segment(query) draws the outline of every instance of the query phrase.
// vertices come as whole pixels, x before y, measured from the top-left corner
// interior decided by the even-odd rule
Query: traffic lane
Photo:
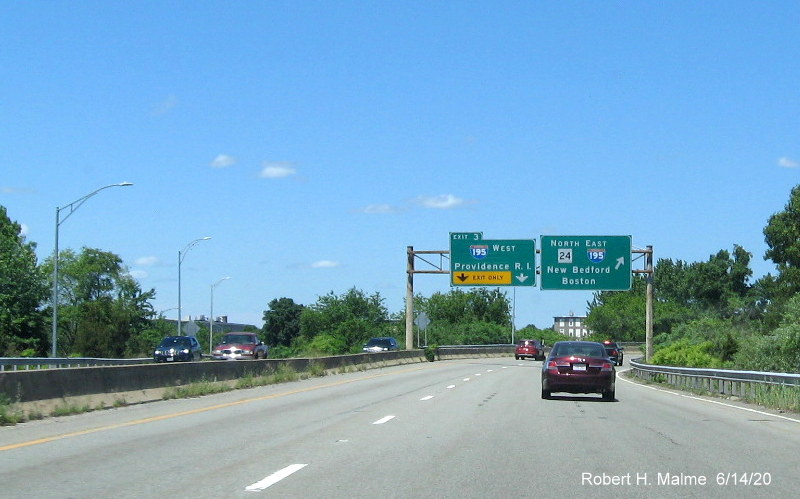
[[[571,478],[571,483],[578,483],[603,492],[640,490],[666,497],[784,497],[794,494],[800,484],[796,470],[798,462],[796,451],[800,442],[800,425],[796,419],[787,419],[778,414],[752,412],[752,407],[730,405],[712,398],[706,398],[631,382],[623,375],[617,379],[617,396],[621,403],[611,406],[605,432],[614,450],[622,449],[626,452],[614,452],[614,460],[589,467]],[[587,425],[579,425],[579,414],[573,414],[571,431],[582,432],[580,439],[591,439]],[[584,403],[580,417],[596,415]]]
[[[655,482],[657,473],[678,472],[675,466],[687,452],[685,441],[660,449],[674,430],[692,434],[695,425],[689,423],[675,430],[673,422],[697,410],[698,401],[686,400],[690,407],[674,414],[656,410],[670,395],[644,396],[633,386],[617,382],[617,403],[605,403],[592,396],[569,396],[549,401],[539,399],[539,362],[518,362],[511,359],[485,359],[478,361],[451,361],[424,365],[427,369],[399,370],[346,384],[337,380],[334,385],[182,416],[180,428],[197,427],[211,445],[183,443],[181,432],[160,422],[135,426],[146,431],[140,438],[132,438],[132,429],[108,431],[130,439],[120,445],[95,444],[95,451],[75,452],[73,475],[55,477],[70,490],[86,482],[80,490],[129,496],[168,493],[183,497],[188,489],[200,497],[243,492],[272,474],[296,465],[306,465],[265,489],[272,495],[299,496],[310,490],[324,497],[364,497],[390,494],[396,497],[415,497],[430,490],[443,497],[506,497],[524,495],[517,492],[534,473],[537,488],[572,486],[601,496],[650,494],[705,497],[720,489],[664,485],[655,490],[641,486],[596,486],[581,482],[587,472],[593,479],[645,472]],[[251,422],[262,437],[250,442],[238,437],[231,423]],[[173,472],[186,474],[186,470],[197,470],[197,478],[188,477],[189,484],[152,479]],[[41,469],[59,470],[61,459],[40,466],[30,479],[41,481]],[[148,453],[156,435],[171,436],[156,453]],[[735,425],[742,417],[729,415],[731,408],[721,408],[724,422]],[[63,489],[40,489],[36,495],[64,496]],[[706,456],[689,458],[688,471],[695,470]],[[595,452],[574,452],[587,442],[596,442]],[[5,483],[27,478],[12,471]],[[794,441],[783,448],[796,446],[796,430],[785,428]],[[748,437],[767,440],[776,438],[755,432]],[[97,469],[91,476],[81,477],[81,469]],[[184,449],[178,453],[169,453],[175,445]],[[94,461],[84,454],[99,454]],[[700,419],[711,417],[701,410]],[[782,489],[773,485],[767,493]],[[130,470],[120,477],[120,469]]]
[[[179,495],[199,480],[186,470],[195,470],[204,482],[212,482],[217,469],[238,469],[237,464],[259,462],[262,453],[311,438],[341,418],[356,414],[374,404],[434,383],[437,377],[449,379],[454,377],[447,370],[464,368],[452,363],[426,364],[413,367],[380,369],[374,372],[345,375],[181,401],[173,401],[111,411],[63,418],[63,433],[58,434],[59,424],[49,423],[16,426],[14,433],[4,433],[5,450],[0,455],[3,482],[27,484],[24,491],[42,496],[63,496],[63,487],[72,483],[94,493],[109,493],[137,495],[143,493],[171,493]],[[240,473],[219,481],[230,492],[230,483],[241,483],[253,474]],[[405,377],[401,373],[426,371],[425,376]],[[16,440],[17,447],[9,448],[8,440]],[[47,480],[42,480],[42,469],[48,470]]]
[[[438,497],[511,497],[518,491],[518,477],[526,475],[530,463],[512,457],[533,448],[517,438],[528,426],[518,427],[519,416],[527,413],[536,402],[530,395],[530,380],[538,368],[531,363],[521,367],[513,360],[481,361],[464,364],[465,369],[450,378],[371,407],[354,418],[329,428],[311,441],[297,446],[284,455],[282,464],[275,464],[272,469],[277,470],[290,464],[308,464],[300,471],[268,488],[270,495],[280,497],[418,497],[422,495],[434,495]],[[475,466],[473,454],[482,455],[491,451],[481,433],[492,427],[501,427],[504,441],[499,445],[511,451],[500,451],[503,457],[502,465],[487,468],[481,457],[479,466]],[[513,371],[525,371],[522,376]]]
[[[303,471],[314,472],[314,484],[292,479],[278,484],[272,492],[291,496],[305,490],[317,495],[335,490],[333,497],[374,497],[382,493],[398,497],[415,497],[426,491],[439,497],[525,497],[533,490],[572,490],[604,497],[656,495],[660,497],[780,497],[796,491],[796,458],[790,458],[798,442],[797,423],[777,421],[779,433],[758,429],[745,433],[749,419],[738,409],[686,398],[682,407],[669,411],[661,410],[662,405],[672,406],[668,394],[647,395],[642,387],[620,383],[617,402],[611,404],[593,396],[566,396],[545,402],[538,398],[538,390],[531,390],[531,379],[539,381],[537,369],[506,371],[511,377],[471,377],[469,388],[426,400],[424,405],[407,404],[412,417],[395,416],[371,442],[369,447],[360,446],[361,439],[350,439],[338,451],[345,454],[328,461],[321,455]],[[700,423],[713,417],[724,423],[710,430]],[[391,468],[383,474],[374,463],[391,463]],[[750,484],[732,481],[736,472]],[[760,453],[762,460],[749,459],[748,452]],[[714,446],[721,439],[728,439],[728,446]],[[759,445],[751,446],[751,439],[758,439]]]

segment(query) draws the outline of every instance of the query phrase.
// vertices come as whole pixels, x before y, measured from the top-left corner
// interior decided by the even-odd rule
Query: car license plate
[[[573,364],[572,369],[573,367],[573,371],[586,371],[587,367],[586,364]]]
[[[168,362],[174,361],[174,357],[167,357],[166,360]]]

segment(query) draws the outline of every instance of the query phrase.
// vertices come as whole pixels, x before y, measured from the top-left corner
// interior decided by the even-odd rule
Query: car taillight
[[[602,371],[607,372],[613,370],[612,364],[608,362],[606,362],[602,364],[601,372]]]
[[[571,366],[571,362],[564,360],[550,360],[548,363],[548,370],[558,370],[559,367],[567,367],[567,368]]]

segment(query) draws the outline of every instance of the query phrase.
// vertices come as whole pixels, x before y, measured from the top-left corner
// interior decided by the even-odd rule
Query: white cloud
[[[797,161],[787,157],[782,157],[778,159],[778,165],[782,167],[789,168],[795,168],[800,167],[800,162]]]
[[[178,102],[176,97],[173,95],[169,95],[167,98],[158,104],[156,106],[153,111],[153,115],[162,115],[166,114],[176,107]]]
[[[329,260],[321,260],[311,264],[312,269],[313,268],[333,268],[341,266],[342,265],[338,262]]]
[[[296,170],[291,162],[264,162],[260,177],[265,178],[284,178],[295,174]]]
[[[145,271],[141,270],[133,270],[128,273],[134,278],[137,279],[142,279],[147,278],[149,274]]]
[[[441,209],[447,209],[456,208],[465,205],[466,201],[458,197],[451,194],[442,194],[444,195],[432,196],[421,196],[416,199],[416,202],[426,208]]]
[[[225,154],[218,154],[214,159],[209,165],[215,168],[224,168],[232,166],[237,162],[235,157],[230,156]]]
[[[35,192],[30,189],[19,188],[6,186],[2,186],[4,187],[0,187],[0,193],[7,194],[30,194]]]
[[[388,204],[372,204],[359,209],[357,211],[368,214],[377,214],[394,213],[398,211],[398,209]]]
[[[152,266],[159,265],[160,261],[158,257],[152,256],[147,256],[143,257],[135,259],[135,264],[141,266]]]

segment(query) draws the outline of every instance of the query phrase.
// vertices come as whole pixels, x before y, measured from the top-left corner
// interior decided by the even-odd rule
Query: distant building
[[[223,333],[234,331],[243,331],[247,328],[254,328],[258,330],[256,326],[250,324],[230,323],[227,316],[218,316],[213,322],[214,334]],[[209,320],[207,316],[202,315],[194,318],[189,317],[181,322],[181,330],[184,335],[189,336],[196,336],[201,326],[208,330]],[[166,319],[166,321],[174,324],[177,330],[177,321],[173,319]]]
[[[568,316],[555,316],[552,328],[555,331],[570,337],[571,338],[580,339],[586,337],[593,332],[586,326],[586,316],[576,316],[571,311]]]

